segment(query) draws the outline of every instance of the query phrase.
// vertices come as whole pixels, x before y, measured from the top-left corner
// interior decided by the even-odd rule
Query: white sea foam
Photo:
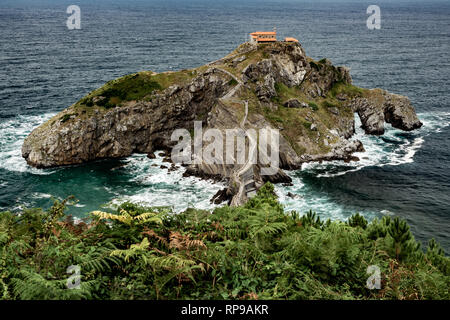
[[[44,193],[43,193],[36,192],[32,194],[32,195],[33,198],[37,198],[41,199],[43,198],[48,199],[52,198],[52,195]]]
[[[22,158],[21,149],[24,139],[33,129],[52,117],[55,113],[44,113],[46,114],[31,116],[24,116],[20,115],[6,121],[0,122],[0,167],[9,171],[22,172],[29,172],[29,173],[45,175],[53,172],[56,170],[42,170],[33,168],[27,165],[26,161]]]
[[[418,114],[419,118],[420,118],[424,125],[424,128],[427,128],[429,132],[427,133],[431,133],[435,132],[438,133],[442,132],[442,130],[450,126],[450,112],[430,112],[428,113]]]
[[[288,172],[292,179],[292,186],[287,186],[275,185],[275,191],[278,196],[280,201],[284,206],[285,211],[290,211],[294,210],[302,215],[311,210],[319,214],[322,219],[345,220],[352,214],[359,211],[361,213],[370,220],[376,216],[376,213],[367,211],[362,212],[354,208],[350,208],[335,202],[325,193],[317,192],[302,182],[302,179],[293,172]],[[288,196],[288,193],[294,194],[294,198]]]
[[[120,196],[110,202],[114,207],[126,201],[128,201],[148,206],[171,206],[175,212],[180,212],[189,207],[194,207],[200,209],[210,209],[216,206],[209,202],[216,192],[225,186],[223,183],[216,183],[193,177],[182,177],[184,171],[183,167],[171,172],[167,169],[160,169],[161,165],[169,167],[172,164],[163,162],[163,158],[157,155],[157,159],[149,159],[144,155],[135,155],[126,159],[126,164],[122,168],[126,170],[130,175],[130,181],[139,183],[143,187],[139,191],[127,196]]]
[[[394,213],[388,210],[381,210],[380,213],[384,214],[382,215],[393,216],[394,214]]]

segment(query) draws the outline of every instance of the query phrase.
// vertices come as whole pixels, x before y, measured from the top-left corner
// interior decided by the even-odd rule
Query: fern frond
[[[135,216],[130,215],[128,212],[121,208],[120,214],[113,214],[105,212],[99,211],[95,211],[91,212],[91,214],[101,219],[108,220],[113,220],[118,221],[125,224],[130,225],[133,223],[141,224],[146,223],[152,223],[163,224],[162,219],[160,214],[149,212],[145,213]]]
[[[123,210],[121,210],[125,212],[125,214],[118,215],[100,211],[95,211],[91,212],[91,214],[101,219],[106,220],[113,220],[121,222],[126,224],[129,225],[133,219],[127,212]]]
[[[80,288],[71,290],[67,288],[67,279],[58,280],[54,279],[48,280],[41,275],[33,271],[22,270],[19,277],[12,279],[13,291],[16,296],[23,300],[71,300],[88,299],[92,296],[90,292],[95,281],[80,281]]]
[[[153,223],[162,224],[163,222],[160,215],[155,213],[149,212],[147,212],[134,217],[133,220],[137,221],[140,223]]]
[[[131,259],[139,256],[147,250],[150,245],[148,238],[144,238],[141,243],[131,245],[129,249],[122,250],[118,249],[111,251],[110,256],[113,257],[118,257],[124,259],[124,261],[128,263]]]

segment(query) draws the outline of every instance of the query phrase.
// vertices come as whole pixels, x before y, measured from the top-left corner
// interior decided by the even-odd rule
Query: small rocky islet
[[[193,130],[195,121],[201,121],[204,130],[211,128],[223,130],[232,128],[251,129],[271,128],[279,130],[279,169],[277,174],[269,176],[261,175],[261,165],[253,164],[243,172],[242,165],[198,163],[185,166],[185,174],[228,181],[228,187],[217,194],[213,201],[217,203],[227,201],[234,205],[244,204],[249,196],[246,187],[250,184],[255,191],[268,181],[275,183],[290,183],[290,178],[283,170],[299,169],[305,162],[334,160],[353,161],[359,160],[352,154],[364,150],[362,143],[351,138],[355,132],[355,113],[359,116],[366,134],[383,135],[386,122],[401,130],[408,131],[420,128],[422,124],[408,98],[379,89],[365,89],[354,86],[348,68],[334,65],[327,59],[316,61],[307,56],[299,43],[275,42],[267,44],[244,43],[224,58],[194,69],[159,73],[145,71],[118,78],[93,91],[34,130],[25,140],[22,147],[22,155],[30,166],[42,168],[79,164],[101,159],[120,158],[136,153],[152,154],[157,150],[165,150],[168,154],[174,145],[171,136],[174,130],[182,128]]]

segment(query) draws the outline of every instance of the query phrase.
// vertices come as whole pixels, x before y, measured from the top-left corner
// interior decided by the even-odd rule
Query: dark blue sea
[[[143,70],[152,70],[158,72],[196,67],[224,56],[246,40],[249,31],[278,29],[279,37],[290,36],[298,38],[309,56],[319,59],[327,56],[334,64],[349,66],[355,85],[369,88],[378,87],[410,97],[424,125],[420,130],[408,133],[389,128],[383,137],[371,137],[358,130],[357,137],[365,144],[366,152],[359,155],[361,162],[348,164],[337,162],[307,165],[300,171],[290,173],[295,183],[293,187],[277,186],[277,191],[287,210],[305,211],[312,209],[323,217],[343,220],[355,212],[360,212],[370,219],[384,215],[401,216],[409,222],[416,237],[424,242],[434,236],[450,253],[450,58],[450,1],[444,1],[301,1],[131,1],[75,1],[1,0],[0,5],[0,210],[18,210],[23,207],[49,207],[54,199],[63,199],[72,194],[80,201],[68,211],[79,218],[103,206],[112,207],[124,201],[140,202],[149,205],[172,205],[177,212],[190,206],[212,208],[209,199],[222,185],[193,178],[182,178],[181,172],[171,173],[151,165],[162,161],[147,159],[145,155],[135,155],[124,159],[49,170],[30,169],[21,157],[22,141],[31,130],[107,81],[123,75]],[[375,3],[381,8],[381,30],[368,30],[366,7]],[[66,8],[73,3],[81,8],[81,30],[68,30]],[[288,192],[298,193],[298,199],[287,198]]]

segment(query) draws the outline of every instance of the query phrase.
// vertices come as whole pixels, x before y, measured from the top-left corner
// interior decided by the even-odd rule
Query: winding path
[[[237,194],[233,197],[232,204],[237,206],[244,203],[244,197],[249,198],[256,194],[256,187],[253,168],[252,155],[256,155],[257,143],[251,135],[245,134],[249,140],[249,149],[247,158],[246,162],[238,171],[234,173],[234,181],[239,185]],[[240,124],[241,129],[245,131],[245,122],[247,121],[248,111],[248,101],[244,101],[245,107],[245,114],[243,119]]]
[[[246,135],[249,140],[249,150],[247,160],[243,166],[237,173],[237,179],[240,183],[239,191],[237,195],[240,199],[245,190],[245,194],[248,198],[256,194],[256,187],[254,177],[253,167],[254,163],[251,161],[253,157],[250,155],[256,155],[257,147],[257,143],[251,135]],[[245,105],[245,114],[240,126],[245,131],[245,123],[247,119],[248,113],[248,101],[244,101]]]
[[[233,174],[233,179],[238,185],[238,192],[233,198],[231,204],[235,206],[239,206],[245,202],[245,198],[249,198],[256,195],[256,187],[253,168],[252,155],[256,156],[257,148],[257,143],[252,136],[247,134],[245,131],[245,125],[248,115],[248,101],[244,101],[245,111],[244,116],[240,124],[240,128],[244,131],[249,142],[249,149],[246,161],[240,169]],[[219,71],[223,72],[233,78],[238,84],[235,86],[218,100],[226,100],[231,98],[244,84],[241,79],[240,79],[230,72],[221,68],[214,67]]]

